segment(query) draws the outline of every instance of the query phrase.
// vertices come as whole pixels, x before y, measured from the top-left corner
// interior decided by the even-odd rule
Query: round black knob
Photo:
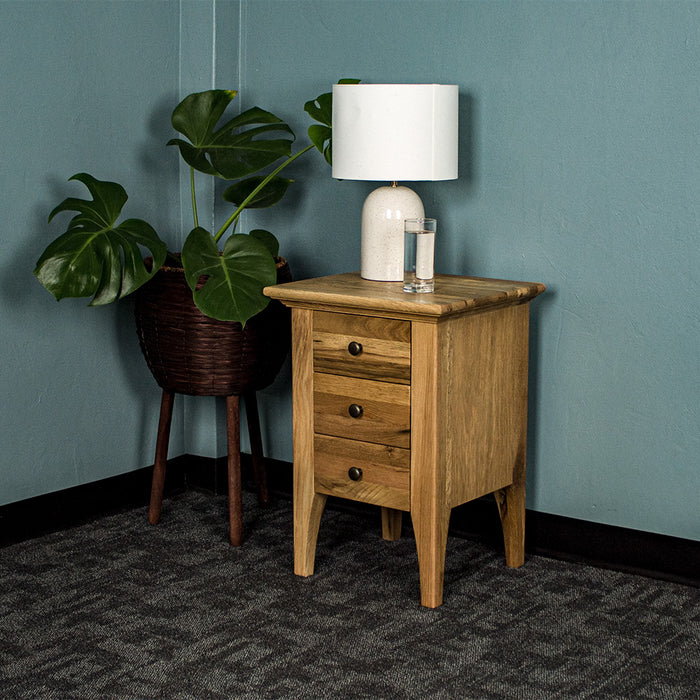
[[[349,415],[354,418],[358,418],[362,416],[363,412],[363,409],[361,405],[355,404],[354,403],[349,406],[348,411]]]
[[[348,475],[351,480],[356,481],[361,480],[363,473],[361,468],[355,467],[351,467],[348,471]]]
[[[351,355],[356,356],[362,352],[363,348],[361,343],[355,341],[351,341],[348,346],[348,351]]]

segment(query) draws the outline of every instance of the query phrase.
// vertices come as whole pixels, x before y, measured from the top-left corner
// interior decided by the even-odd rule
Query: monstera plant
[[[72,177],[87,188],[93,199],[67,198],[52,210],[49,220],[64,212],[76,212],[64,233],[51,243],[39,258],[34,273],[42,284],[59,300],[65,297],[92,297],[91,305],[105,305],[135,292],[135,325],[145,360],[162,393],[148,521],[154,524],[160,520],[174,394],[226,397],[230,542],[239,546],[242,527],[240,478],[239,396],[245,400],[253,462],[261,503],[267,500],[261,440],[255,393],[269,385],[279,372],[290,347],[290,310],[262,295],[263,287],[291,279],[287,262],[278,257],[278,243],[272,232],[256,229],[245,235],[236,231],[243,210],[275,205],[283,196],[292,182],[280,173],[302,155],[316,147],[331,162],[331,93],[306,103],[305,110],[317,123],[309,127],[310,144],[293,153],[294,135],[290,126],[268,111],[254,107],[232,117],[225,116],[236,91],[210,90],[189,95],[173,110],[171,123],[180,136],[167,143],[177,148],[190,173],[193,226],[179,252],[170,251],[151,225],[140,219],[119,220],[128,196],[122,186],[81,172]],[[196,183],[203,175],[227,182],[222,197],[233,209],[217,231],[207,231],[198,221]]]
[[[245,235],[236,231],[241,213],[246,209],[273,206],[283,197],[292,181],[279,175],[287,166],[315,147],[331,162],[331,96],[330,92],[304,104],[306,112],[318,123],[309,127],[310,144],[293,154],[294,133],[289,125],[268,111],[255,107],[229,118],[224,115],[238,92],[227,90],[209,90],[189,95],[173,110],[171,123],[181,137],[171,139],[167,145],[177,147],[190,172],[193,225],[179,255],[169,250],[151,225],[140,219],[119,220],[128,195],[118,183],[99,180],[84,172],[71,177],[85,185],[93,199],[67,198],[52,210],[49,221],[62,212],[76,212],[66,231],[49,245],[38,260],[34,273],[40,282],[58,300],[67,297],[92,297],[90,305],[104,305],[129,295],[150,280],[168,259],[182,265],[196,305],[205,315],[218,320],[244,323],[267,306],[269,299],[261,293],[264,286],[275,284],[278,243],[272,232],[256,229]],[[197,209],[196,172],[227,182],[222,198],[233,207],[229,216],[215,233],[200,226]]]

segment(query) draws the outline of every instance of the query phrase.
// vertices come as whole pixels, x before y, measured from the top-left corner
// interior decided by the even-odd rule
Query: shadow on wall
[[[471,191],[474,183],[475,143],[475,131],[474,127],[475,111],[475,101],[473,96],[460,91],[459,102],[459,181],[466,191]]]
[[[532,507],[532,494],[537,493],[538,465],[535,457],[538,453],[537,439],[538,411],[541,401],[541,395],[550,389],[542,386],[541,349],[541,344],[543,332],[542,323],[547,310],[555,300],[557,292],[555,288],[548,285],[546,291],[530,307],[529,363],[528,368],[527,456],[526,480],[527,507]]]
[[[64,180],[56,176],[48,176],[43,183],[39,183],[38,191],[45,193],[41,201],[28,208],[26,229],[17,236],[18,243],[13,246],[14,254],[5,259],[0,275],[0,294],[10,308],[24,315],[47,299],[51,299],[50,295],[38,282],[33,274],[35,264],[45,247],[56,236],[51,231],[47,222],[49,213],[57,203],[67,196],[67,178],[74,173],[70,173]]]
[[[171,124],[171,115],[180,100],[175,92],[159,100],[153,109],[147,124],[149,138],[139,146],[140,162],[143,170],[156,186],[149,188],[150,201],[145,202],[148,215],[143,217],[152,224],[163,240],[170,242],[177,240],[184,241],[186,235],[190,231],[179,231],[179,237],[173,236],[173,232],[162,230],[166,227],[181,226],[181,204],[179,192],[180,176],[180,160],[176,147],[166,145],[169,140],[178,135]],[[172,201],[161,196],[165,193],[172,193]],[[126,190],[130,191],[127,183]]]
[[[473,197],[476,185],[476,169],[475,102],[474,96],[460,91],[459,100],[459,171],[457,180],[417,183],[416,187],[424,203],[426,215],[438,219],[438,228],[435,252],[435,271],[453,274],[469,274],[474,269],[468,244],[468,218],[462,215],[464,204]]]

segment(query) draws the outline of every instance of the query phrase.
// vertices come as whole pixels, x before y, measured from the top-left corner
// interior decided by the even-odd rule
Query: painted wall
[[[43,248],[64,229],[71,215],[66,213],[47,225],[48,214],[65,196],[89,196],[85,188],[67,179],[80,170],[123,183],[129,194],[125,215],[148,219],[159,231],[178,230],[179,209],[177,159],[163,146],[170,134],[168,117],[179,91],[179,6],[170,2],[25,1],[0,3],[0,183],[3,223],[0,251],[0,443],[0,503],[6,503],[124,472],[152,463],[160,395],[140,355],[129,303],[102,308],[86,308],[86,300],[64,300],[59,304],[33,279],[32,268]],[[182,438],[173,433],[173,450],[182,449]]]
[[[158,398],[138,351],[127,303],[110,309],[85,309],[83,302],[56,302],[30,277],[34,259],[59,228],[44,224],[51,207],[70,192],[65,178],[81,169],[124,182],[131,195],[129,215],[149,217],[159,203],[156,227],[183,231],[186,212],[169,153],[161,145],[168,137],[167,117],[177,96],[213,85],[240,88],[242,108],[258,104],[290,120],[303,146],[308,122],[302,105],[341,77],[357,77],[369,82],[439,82],[460,84],[461,119],[460,178],[452,182],[415,185],[430,214],[439,218],[438,271],[542,281],[549,291],[533,303],[529,477],[529,506],[541,511],[700,540],[699,474],[700,321],[695,302],[699,288],[700,140],[696,58],[700,53],[700,4],[693,2],[539,2],[448,0],[236,0],[165,2],[0,2],[2,157],[0,168],[6,226],[0,251],[0,388],[2,392],[0,504],[140,467],[151,462]],[[296,187],[276,209],[248,215],[246,223],[275,231],[298,278],[359,268],[359,211],[371,183],[336,182],[315,152],[293,166]],[[214,403],[184,402],[171,452],[223,453],[223,427]],[[265,443],[269,456],[292,460],[289,367],[260,398]]]
[[[307,123],[300,106],[339,77],[357,77],[369,82],[439,82],[460,84],[461,118],[460,179],[451,183],[415,184],[429,214],[439,218],[436,268],[443,272],[543,281],[549,288],[533,305],[529,485],[529,506],[541,511],[700,540],[700,315],[697,309],[700,275],[700,94],[697,85],[700,44],[700,4],[696,2],[503,1],[427,0],[245,1],[244,90],[250,102],[282,106],[302,136]],[[309,158],[298,170],[297,202],[266,217],[299,277],[359,269],[358,215],[371,183],[334,182],[320,161]],[[288,432],[274,437],[273,452],[284,459],[292,456]]]

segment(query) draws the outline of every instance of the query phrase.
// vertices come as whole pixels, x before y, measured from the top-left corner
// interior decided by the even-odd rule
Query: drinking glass
[[[415,218],[404,220],[404,267],[403,290],[409,293],[429,293],[434,291],[434,246],[437,220],[433,218]]]

